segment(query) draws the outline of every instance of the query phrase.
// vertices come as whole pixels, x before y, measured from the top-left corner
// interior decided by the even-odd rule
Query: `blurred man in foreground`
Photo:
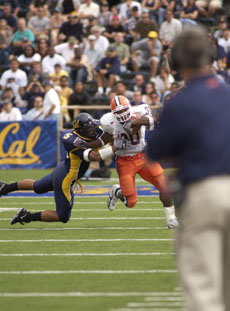
[[[168,101],[166,106],[161,115],[159,125],[153,132],[148,142],[147,154],[151,160],[156,161],[164,157],[173,157],[178,163],[177,181],[173,183],[175,203],[178,208],[179,226],[177,233],[177,257],[181,280],[187,302],[187,311],[225,311],[230,310],[229,294],[230,290],[230,197],[229,193],[230,185],[230,146],[229,142],[230,136],[230,91],[225,84],[219,82],[216,76],[210,73],[210,65],[212,61],[212,55],[207,33],[201,27],[191,27],[184,30],[176,39],[172,53],[174,63],[179,71],[183,74],[187,85]]]

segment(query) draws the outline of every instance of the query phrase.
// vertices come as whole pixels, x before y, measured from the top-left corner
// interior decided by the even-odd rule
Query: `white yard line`
[[[173,311],[176,309],[168,308],[163,308],[156,307],[152,308],[117,308],[109,309],[109,311]],[[178,308],[178,306],[176,310],[179,311],[177,310],[181,310],[184,308]]]
[[[130,238],[124,239],[126,238],[121,238],[119,239],[49,239],[31,240],[0,240],[0,243],[28,243],[47,242],[89,242],[114,242],[133,241],[137,242],[150,241],[154,241],[156,242],[161,241],[159,242],[166,241],[172,241],[175,239],[162,239],[146,238],[140,239]]]
[[[73,217],[69,220],[71,221],[72,220],[158,220],[165,219],[165,217]],[[11,218],[0,218],[0,221],[7,221],[11,220]]]
[[[75,201],[74,207],[75,205],[76,209],[78,205],[89,205],[87,204],[93,205],[102,204],[106,204],[106,199],[105,201],[83,202],[79,202],[77,198]],[[50,204],[54,205],[55,204],[54,200],[53,202],[23,202],[23,205],[48,205]],[[138,201],[137,205],[140,204],[148,204],[146,205],[155,204],[160,204],[160,202],[155,202],[157,201],[152,202],[142,201]],[[6,205],[6,206],[10,205],[14,205],[17,203],[13,202],[4,202],[1,197],[1,206]],[[117,204],[124,205],[122,202],[118,202]],[[42,197],[39,198],[42,199]],[[21,205],[21,202],[20,203]]]
[[[77,208],[72,209],[72,213],[75,212],[109,212],[106,206],[105,207],[105,208],[98,209],[94,208],[79,209]],[[153,211],[151,212],[158,211],[162,212],[164,211],[163,208],[156,209],[152,208],[138,208],[136,209],[132,209],[131,212],[133,213],[137,211],[137,212],[148,211]],[[16,211],[21,207],[17,206],[13,206],[11,207],[6,207],[0,208],[0,212]],[[126,208],[122,208],[124,209],[116,209],[116,212],[130,212],[130,209]],[[36,212],[40,210],[45,210],[45,207],[40,208],[39,205],[37,209],[29,209],[30,212]],[[89,202],[88,204],[90,204]]]
[[[56,228],[49,227],[51,228],[26,228],[22,227],[18,228],[0,228],[0,231],[54,231],[73,230],[86,230],[90,231],[105,230],[161,230],[165,229],[169,230],[168,229],[165,225],[165,227],[86,227],[76,227],[72,228],[68,227]]]
[[[129,303],[126,305],[129,307],[145,307],[149,308],[150,307],[182,307],[182,302],[167,302],[163,301],[159,302],[155,301],[157,302],[152,302],[146,303],[148,302],[134,303],[135,302]]]
[[[47,270],[35,271],[31,270],[27,271],[0,271],[0,275],[38,275],[45,274],[45,275],[49,274],[53,275],[54,274],[156,274],[160,273],[169,274],[173,274],[179,272],[176,270],[158,270],[154,269],[156,270]]]
[[[143,297],[152,297],[157,296],[155,297],[175,296],[180,295],[174,292],[55,292],[39,293],[35,292],[29,293],[31,292],[19,293],[15,293],[11,292],[13,293],[0,293],[0,297],[130,297],[134,296],[134,297],[138,296]]]
[[[24,253],[14,254],[16,253],[8,254],[0,254],[0,257],[43,257],[56,256],[60,257],[77,256],[96,257],[107,256],[168,256],[175,255],[175,253],[167,253],[155,252],[153,253]]]

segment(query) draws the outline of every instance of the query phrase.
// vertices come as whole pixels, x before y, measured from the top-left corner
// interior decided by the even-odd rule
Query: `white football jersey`
[[[116,151],[116,155],[121,156],[132,156],[144,150],[146,143],[145,136],[145,132],[146,126],[141,126],[139,131],[135,134],[130,134],[123,128],[122,124],[118,122],[111,112],[104,114],[100,120],[103,131],[113,135],[114,140],[114,144],[116,147],[116,141],[121,140],[126,140],[127,144],[126,145],[126,149]],[[150,118],[152,118],[152,115],[148,105],[144,104],[142,105],[131,107],[132,115],[138,114],[141,117],[146,115]]]

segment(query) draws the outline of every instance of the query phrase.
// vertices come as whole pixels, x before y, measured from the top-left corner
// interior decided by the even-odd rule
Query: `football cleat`
[[[1,181],[0,182],[0,197],[3,195],[7,195],[8,193],[6,189],[6,183],[5,183]]]
[[[172,218],[167,221],[167,225],[169,229],[174,229],[178,227],[179,225],[177,218],[175,217],[176,218]]]
[[[109,194],[108,200],[107,201],[107,205],[109,210],[112,211],[115,209],[116,204],[118,200],[118,197],[116,195],[117,191],[121,189],[119,185],[117,184],[113,186]]]
[[[20,208],[16,214],[12,219],[11,221],[11,225],[13,225],[17,223],[19,223],[23,225],[30,222],[30,214],[31,216],[30,212],[29,212],[25,209],[24,208]]]

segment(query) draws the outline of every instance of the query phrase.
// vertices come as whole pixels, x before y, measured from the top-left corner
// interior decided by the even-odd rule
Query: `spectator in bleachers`
[[[88,24],[88,18],[91,16],[95,16],[93,17],[99,18],[100,10],[100,9],[99,5],[91,0],[85,0],[84,2],[80,4],[78,11],[80,19],[84,26],[85,28]]]
[[[183,23],[181,24],[196,25],[197,23],[197,21],[199,13],[199,9],[195,2],[195,0],[186,0],[188,1],[184,3],[184,6],[181,12],[180,13],[180,21]]]
[[[120,71],[122,72],[126,72],[127,70],[127,64],[129,63],[130,55],[129,47],[128,45],[124,43],[124,33],[120,32],[117,32],[114,37],[114,43],[111,44],[111,46],[114,46],[116,50],[116,53],[119,58],[120,62]]]
[[[136,74],[134,78],[134,82],[131,88],[131,92],[132,91],[140,90],[143,96],[145,93],[145,89],[146,83],[143,75],[141,74]]]
[[[78,11],[78,7],[80,6],[81,1],[79,0],[58,0],[57,7],[58,8],[62,11],[64,15],[70,14],[70,13],[74,11]]]
[[[4,11],[0,12],[0,19],[4,19],[5,20],[7,24],[7,28],[12,32],[15,32],[17,28],[17,19],[11,12],[11,4],[6,2],[4,5],[3,10]]]
[[[104,26],[105,26],[109,25],[110,21],[110,18],[112,14],[109,9],[109,4],[106,2],[102,2],[100,6],[100,11],[99,20],[98,18],[99,24],[100,24]]]
[[[59,97],[57,93],[53,87],[53,83],[51,81],[47,80],[44,83],[45,97],[44,95],[43,105],[44,109],[45,119],[50,119],[57,120],[58,122],[60,115],[60,101]]]
[[[10,69],[4,71],[1,77],[0,82],[1,89],[4,91],[8,83],[13,82],[20,88],[23,88],[27,86],[28,82],[27,76],[25,72],[23,70],[19,69],[19,63],[17,59],[13,58],[10,62]]]
[[[202,15],[207,17],[211,17],[215,14],[216,10],[222,8],[222,0],[196,0],[196,4],[200,9]]]
[[[38,10],[41,6],[44,8],[45,12],[45,16],[49,17],[50,13],[49,12],[49,8],[50,0],[32,0],[32,3],[31,0],[30,1],[29,10],[28,19],[32,18],[31,17],[36,15]]]
[[[151,102],[148,104],[152,107],[151,111],[154,118],[154,121],[158,121],[159,119],[160,114],[162,110],[163,105],[162,105],[161,101],[161,97],[159,95],[157,91],[154,91],[150,93],[150,98]]]
[[[49,46],[48,49],[48,55],[43,58],[42,63],[42,68],[43,72],[49,74],[55,71],[55,64],[60,64],[61,67],[64,71],[65,69],[66,62],[64,58],[64,57],[56,53],[55,52],[54,46]]]
[[[175,38],[182,30],[182,23],[178,20],[173,17],[173,11],[169,9],[167,9],[165,15],[166,21],[163,22],[160,27],[159,32],[159,37],[161,41],[163,48],[163,50],[167,50],[168,48],[172,46],[172,43]]]
[[[34,49],[31,45],[29,45],[24,48],[23,54],[19,55],[17,59],[18,59],[21,70],[22,69],[29,75],[31,72],[32,74],[32,69],[34,64],[39,62],[41,61],[41,57],[40,54],[36,53]]]
[[[134,41],[144,39],[148,37],[148,33],[151,31],[157,31],[158,29],[156,22],[152,21],[149,16],[149,11],[145,9],[143,9],[140,21],[137,23],[134,32],[134,38],[133,36]]]
[[[38,63],[36,63],[33,65],[32,72],[29,76],[28,78],[29,82],[35,82],[37,81],[41,83],[42,85],[44,81],[47,80],[48,75],[44,73],[43,74],[41,62]]]
[[[28,45],[33,45],[35,41],[35,37],[32,31],[26,27],[26,20],[23,18],[19,18],[18,21],[18,29],[13,35],[12,45],[16,55],[20,55],[22,52],[24,47]]]
[[[92,105],[92,98],[84,87],[84,84],[81,82],[76,82],[75,85],[74,93],[69,97],[69,103],[67,103],[71,106],[76,105],[84,105],[82,106]],[[75,117],[81,112],[88,112],[87,110],[81,109],[76,109],[73,111],[74,110],[69,110],[69,114],[70,114],[72,121],[74,117]]]
[[[34,34],[37,39],[41,34],[45,35],[48,40],[48,37],[50,26],[49,18],[46,15],[45,8],[41,6],[42,7],[38,7],[35,15],[30,18],[28,22],[28,27]]]
[[[165,13],[165,8],[162,7],[162,4],[165,4],[165,1],[155,0],[143,0],[142,3],[142,9],[146,9],[149,11],[150,19],[154,21],[159,25],[163,22]]]
[[[230,83],[230,75],[229,71],[227,71],[225,67],[226,67],[226,64],[220,59],[218,59],[217,62],[217,69],[216,71],[218,75],[222,76],[225,82],[229,85]]]
[[[29,84],[26,89],[25,93],[22,92],[21,97],[22,100],[26,101],[27,105],[25,110],[27,111],[33,108],[34,99],[38,96],[43,98],[45,94],[44,88],[43,87],[39,81],[35,81],[30,83]]]
[[[150,79],[151,82],[154,82],[156,90],[161,93],[163,99],[165,97],[170,90],[171,86],[171,84],[175,81],[173,76],[170,74],[165,66],[161,66],[159,70],[159,74],[157,76]]]
[[[43,98],[39,96],[36,96],[33,101],[33,108],[30,109],[27,113],[23,115],[23,120],[44,120],[45,118],[44,112],[43,109]]]
[[[133,92],[129,90],[128,91],[124,83],[120,80],[115,83],[115,89],[116,95],[121,95],[126,97],[130,100],[128,101],[132,101],[133,97]]]
[[[72,36],[68,38],[68,42],[65,42],[58,45],[54,46],[55,52],[63,56],[66,62],[67,62],[72,58],[74,57],[74,49],[78,47],[77,40],[74,36]]]
[[[218,45],[223,47],[225,51],[225,53],[229,54],[230,52],[230,32],[228,28],[224,28],[226,29],[223,29],[223,37],[219,38],[218,41]]]
[[[1,94],[1,99],[3,100],[7,99],[11,101],[14,107],[16,106],[15,100],[16,98],[13,91],[11,87],[6,87],[5,91]]]
[[[61,12],[61,8],[60,10],[57,6],[54,10],[54,12],[50,19],[50,39],[51,45],[55,45],[59,43],[58,42],[57,38],[59,30],[61,26],[65,21],[65,19]]]
[[[133,106],[136,106],[141,105],[146,103],[142,101],[142,95],[141,91],[137,90],[133,92],[133,100],[129,103]]]
[[[84,36],[85,38],[89,36],[91,33],[92,35],[92,29],[93,27],[98,25],[98,19],[96,17],[92,16],[91,15],[88,19],[89,22],[87,26],[85,27],[84,32]]]
[[[99,47],[97,46],[96,48],[96,36],[94,35],[89,35],[88,38],[88,43],[86,46],[85,51],[84,49],[84,54],[88,57],[89,63],[91,67],[92,73],[93,71],[104,56],[104,54],[103,50]]]
[[[81,23],[77,12],[75,11],[74,11],[70,14],[69,19],[69,20],[63,23],[59,31],[58,37],[59,43],[67,41],[70,36],[74,36],[80,42],[82,41],[83,31],[83,27],[82,23]]]
[[[66,76],[62,76],[60,79],[61,92],[61,96],[65,97],[68,103],[69,101],[70,96],[73,94],[73,89],[69,87],[68,78]]]
[[[91,69],[88,58],[84,53],[83,55],[83,49],[80,47],[74,49],[74,57],[69,60],[67,64],[70,68],[70,72],[71,86],[74,86],[76,82],[80,82],[85,83],[87,80],[90,81],[92,80],[92,74]]]
[[[4,8],[6,4],[10,6],[10,10],[11,14],[15,16],[16,18],[19,11],[19,1],[17,0],[0,0],[0,10],[1,12],[4,11]]]
[[[142,95],[142,101],[147,104],[150,105],[151,103],[151,93],[155,91],[156,91],[155,86],[156,85],[152,82],[147,82],[149,83],[146,83],[145,89],[145,93],[146,94]]]
[[[116,76],[120,74],[120,61],[117,55],[116,56],[116,51],[114,46],[110,46],[108,49],[108,56],[105,56],[99,63],[96,67],[96,73],[98,92],[99,94],[103,94],[104,92],[103,88],[105,80],[107,81],[107,85],[105,93],[107,95],[113,86],[116,80]]]
[[[131,16],[130,11],[131,11],[132,7],[136,6],[138,9],[139,15],[141,15],[141,4],[139,2],[130,0],[126,0],[125,2],[121,4],[120,8],[120,12],[119,16],[123,22],[124,21],[125,21]]]
[[[124,28],[121,24],[118,15],[116,15],[112,17],[112,19],[111,24],[106,26],[106,29],[104,33],[103,31],[103,35],[108,39],[110,43],[114,42],[115,37],[118,32],[124,34]]]
[[[223,37],[223,30],[227,28],[228,28],[227,21],[226,23],[225,17],[221,17],[218,24],[218,29],[215,31],[213,37],[214,35],[214,38],[218,39]]]
[[[59,63],[55,64],[54,69],[55,67],[55,71],[54,72],[49,74],[49,80],[51,80],[53,82],[54,86],[59,85],[60,85],[60,78],[63,76],[67,76],[68,78],[68,72],[64,70],[63,71]]]
[[[13,105],[11,101],[7,99],[2,103],[2,112],[0,114],[0,121],[20,121],[22,120],[22,116],[20,111],[17,107],[13,107]]]
[[[161,54],[162,48],[161,42],[158,39],[158,33],[155,31],[151,31],[148,33],[148,37],[139,41],[134,42],[131,47],[132,53],[132,62],[133,68],[135,72],[138,72],[141,66],[149,66],[150,68],[150,74],[152,78],[156,75],[158,63],[159,63]],[[138,51],[138,54],[135,52]]]
[[[48,41],[45,39],[39,39],[36,47],[36,52],[39,53],[42,59],[46,56],[48,55]]]
[[[136,37],[135,29],[137,24],[140,20],[140,16],[139,14],[138,7],[135,6],[131,9],[130,13],[130,17],[126,20],[125,24],[125,28],[127,36],[126,40],[127,40],[128,43],[132,43],[133,37],[137,38]]]
[[[94,26],[92,29],[92,34],[96,37],[96,41],[95,46],[96,49],[99,48],[103,51],[104,54],[106,50],[107,51],[109,45],[109,41],[108,40],[105,36],[101,35],[101,28],[98,26]],[[86,42],[86,48],[88,48],[89,44],[90,43]]]
[[[9,46],[11,43],[13,37],[13,33],[11,29],[8,26],[6,20],[2,19],[0,19],[0,48],[4,48],[9,47]]]

